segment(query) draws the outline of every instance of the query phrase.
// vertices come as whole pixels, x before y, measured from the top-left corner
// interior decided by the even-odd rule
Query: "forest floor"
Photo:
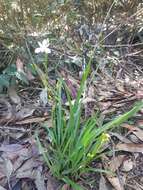
[[[65,190],[69,189],[69,187],[57,181],[53,178],[45,165],[42,157],[39,153],[36,143],[34,134],[37,129],[41,130],[41,125],[44,123],[51,127],[52,127],[51,116],[51,108],[53,104],[51,98],[48,103],[45,103],[39,85],[39,81],[30,74],[29,75],[29,81],[31,79],[29,86],[22,86],[20,83],[16,91],[13,87],[9,88],[8,93],[0,98],[0,155],[0,190],[52,190],[57,190],[61,188]],[[122,54],[118,60],[114,60],[113,64],[106,64],[105,59],[110,61],[116,57],[112,54],[118,47],[109,47],[104,52],[104,56],[100,57],[98,69],[92,63],[91,71],[87,83],[88,83],[85,95],[84,105],[85,111],[85,116],[87,117],[100,110],[101,123],[103,119],[105,123],[125,112],[130,110],[137,101],[143,100],[143,65],[142,50],[140,46],[133,46],[135,45],[126,48],[126,53]],[[112,154],[103,155],[102,159],[97,162],[92,162],[92,167],[113,171],[117,174],[114,177],[107,173],[93,173],[83,176],[84,181],[79,181],[86,189],[97,190],[109,190],[113,189],[118,190],[143,190],[143,108],[141,111],[125,123],[109,133],[110,137],[110,142],[106,145],[106,149],[112,150]],[[69,67],[64,65],[63,67],[59,67],[56,74],[60,73],[70,87],[73,98],[73,100],[80,83],[80,69],[74,73]],[[51,86],[56,84],[56,80],[49,76],[49,83]],[[23,64],[21,60],[17,58],[17,68],[19,69]],[[49,69],[53,75],[52,71],[53,67],[49,63]]]

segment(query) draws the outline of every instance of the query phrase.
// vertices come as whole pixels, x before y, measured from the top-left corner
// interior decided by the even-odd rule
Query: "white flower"
[[[50,43],[49,45],[49,40],[48,39],[44,39],[41,44],[41,42],[38,42],[39,46],[39,47],[35,49],[35,53],[47,53],[47,54],[51,53],[51,49],[49,47]]]

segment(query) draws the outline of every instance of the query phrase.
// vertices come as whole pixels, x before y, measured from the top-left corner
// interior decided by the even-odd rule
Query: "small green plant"
[[[57,86],[57,91],[56,104],[53,110],[52,119],[53,125],[50,129],[47,125],[45,128],[47,133],[48,141],[47,146],[43,143],[42,143],[37,132],[36,137],[38,143],[39,149],[43,156],[53,176],[63,181],[72,186],[74,190],[84,189],[78,185],[74,182],[83,174],[89,171],[94,169],[90,168],[89,164],[98,156],[99,156],[102,150],[104,144],[109,138],[107,131],[114,128],[116,126],[118,126],[125,121],[139,110],[143,104],[137,104],[133,109],[101,127],[97,127],[97,122],[96,118],[92,117],[85,122],[81,122],[81,115],[82,109],[81,96],[85,86],[85,82],[87,78],[90,68],[89,64],[83,74],[83,75],[79,91],[78,90],[77,98],[73,104],[71,100],[69,91],[67,87],[62,80],[59,80]],[[66,92],[69,105],[69,116],[66,115],[62,105],[61,93],[63,86]]]

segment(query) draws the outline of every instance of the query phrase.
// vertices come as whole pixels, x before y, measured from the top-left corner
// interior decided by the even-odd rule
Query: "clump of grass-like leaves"
[[[91,169],[89,165],[93,159],[96,159],[96,156],[99,155],[102,150],[104,144],[108,139],[107,131],[114,128],[116,126],[118,126],[132,116],[141,108],[142,104],[137,104],[133,109],[101,127],[97,127],[97,120],[93,117],[89,118],[86,122],[81,124],[81,113],[82,111],[81,96],[85,86],[85,82],[87,78],[90,68],[90,66],[88,65],[83,75],[79,91],[78,92],[77,97],[74,103],[72,103],[68,89],[62,81],[58,81],[57,90],[57,95],[56,104],[53,111],[53,115],[52,120],[53,124],[52,128],[46,127],[47,134],[49,141],[46,145],[42,145],[41,141],[38,135],[36,135],[40,151],[41,151],[46,162],[53,176],[57,177],[58,179],[62,180],[72,186],[72,188],[76,190],[83,189],[73,181],[78,179],[80,175],[85,173]],[[69,112],[68,119],[63,108],[62,103],[61,94],[63,86],[66,92],[69,105]]]

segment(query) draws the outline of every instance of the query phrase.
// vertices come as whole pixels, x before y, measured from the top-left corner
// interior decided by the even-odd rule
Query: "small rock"
[[[131,141],[135,143],[139,143],[139,140],[136,135],[132,134],[129,135],[131,136],[129,136]]]
[[[133,169],[133,161],[131,159],[127,159],[129,160],[126,160],[123,162],[122,171],[128,172]]]

